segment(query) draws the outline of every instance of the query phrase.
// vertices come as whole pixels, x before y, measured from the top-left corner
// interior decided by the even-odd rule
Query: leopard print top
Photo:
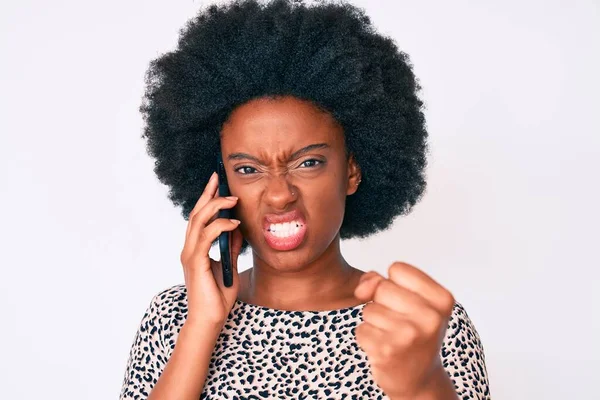
[[[328,311],[283,311],[250,304],[237,300],[232,309],[215,346],[201,399],[230,399],[234,400],[285,399],[388,399],[373,379],[366,355],[357,344],[354,337],[354,329],[362,320],[362,305]],[[129,354],[119,399],[146,399],[158,379],[174,349],[178,334],[186,318],[187,302],[185,285],[176,285],[161,292],[154,296],[142,319]],[[460,399],[490,399],[483,347],[478,334],[463,307],[456,302],[448,327],[440,354],[444,367],[452,379]]]

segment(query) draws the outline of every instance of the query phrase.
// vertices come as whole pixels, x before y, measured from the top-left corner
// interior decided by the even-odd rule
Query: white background
[[[422,86],[432,150],[426,196],[408,217],[399,218],[392,229],[366,241],[342,243],[346,257],[355,267],[383,272],[392,261],[401,260],[417,265],[451,290],[468,311],[484,342],[493,399],[588,399],[597,396],[599,351],[598,292],[599,205],[600,5],[592,1],[361,1],[353,2],[364,7],[382,33],[393,36],[400,48],[409,53]],[[179,29],[206,1],[23,1],[2,2],[0,9],[0,151],[1,203],[0,300],[2,309],[0,379],[3,399],[117,399],[130,346],[143,312],[156,292],[184,281],[179,260],[186,223],[166,197],[167,191],[152,174],[153,162],[145,152],[139,112],[144,73],[150,60],[175,46]],[[244,270],[251,260],[240,261]]]

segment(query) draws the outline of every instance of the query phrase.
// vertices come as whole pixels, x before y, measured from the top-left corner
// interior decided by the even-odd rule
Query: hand
[[[188,301],[188,313],[185,325],[206,325],[220,328],[225,321],[237,297],[239,289],[239,278],[237,266],[237,262],[243,239],[239,228],[239,221],[231,219],[218,218],[218,210],[234,207],[237,202],[237,198],[218,197],[218,175],[214,172],[189,217],[185,242],[181,255]],[[208,253],[212,244],[221,233],[227,231],[232,231],[231,250],[232,255],[233,283],[232,287],[225,287],[223,281],[221,263],[210,258]]]
[[[386,395],[393,399],[419,399],[422,393],[432,393],[432,385],[439,385],[440,378],[447,380],[442,385],[447,394],[450,386],[451,398],[456,398],[450,379],[443,369],[439,354],[455,301],[451,293],[437,283],[422,271],[406,263],[396,262],[389,267],[389,280],[374,271],[364,274],[354,293],[356,297],[365,301],[373,301],[363,307],[363,322],[356,327],[355,334],[357,342],[366,354],[370,362],[373,378]]]

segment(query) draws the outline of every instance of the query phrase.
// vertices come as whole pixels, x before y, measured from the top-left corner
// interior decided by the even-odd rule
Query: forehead
[[[236,108],[222,127],[221,136],[221,142],[224,150],[235,151],[242,148],[248,151],[261,149],[274,152],[291,150],[315,143],[327,143],[333,148],[344,147],[343,132],[341,127],[330,114],[320,109],[308,101],[287,96],[278,98],[261,98],[252,100]]]

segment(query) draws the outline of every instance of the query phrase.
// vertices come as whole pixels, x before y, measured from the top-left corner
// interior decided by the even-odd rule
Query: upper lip
[[[286,213],[280,214],[269,214],[265,215],[264,220],[263,219],[265,228],[268,228],[270,224],[289,222],[299,220],[303,222],[305,219],[303,213],[296,209]]]

